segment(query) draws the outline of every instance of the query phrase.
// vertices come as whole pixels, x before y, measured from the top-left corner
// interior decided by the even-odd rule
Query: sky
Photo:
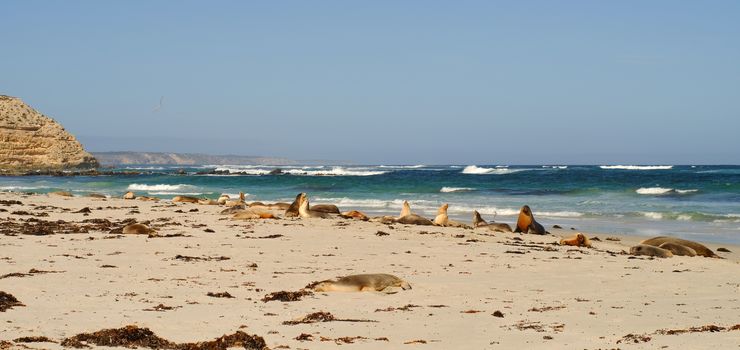
[[[740,1],[166,1],[68,1],[4,0],[0,14],[0,94],[15,96],[58,121],[81,140],[88,151],[152,151],[273,156],[295,159],[322,159],[371,164],[740,164]]]

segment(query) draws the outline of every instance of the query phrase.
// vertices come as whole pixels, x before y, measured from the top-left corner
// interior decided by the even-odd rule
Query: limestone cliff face
[[[35,170],[55,170],[75,168],[94,168],[98,166],[97,160],[90,154],[84,150],[80,142],[60,125],[52,119],[38,112],[17,98],[8,96],[0,95],[0,173],[20,173]]]

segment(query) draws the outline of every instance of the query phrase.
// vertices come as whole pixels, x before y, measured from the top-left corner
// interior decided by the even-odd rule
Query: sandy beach
[[[13,296],[21,303],[0,313],[0,349],[61,349],[60,341],[78,334],[133,325],[153,331],[157,336],[178,344],[206,341],[238,331],[262,337],[270,349],[380,348],[469,349],[740,349],[740,246],[705,244],[716,252],[721,246],[731,252],[717,252],[723,259],[677,256],[665,259],[629,256],[626,252],[643,237],[620,236],[607,233],[585,233],[598,239],[590,249],[557,245],[558,240],[575,232],[569,228],[549,229],[553,234],[543,236],[446,227],[391,225],[342,219],[293,219],[234,221],[219,213],[224,207],[132,200],[0,193],[0,290]],[[358,273],[390,273],[409,281],[413,289],[390,294],[378,292],[308,294],[296,301],[262,301],[268,293],[284,291],[297,292],[313,282]],[[111,234],[125,219],[147,222],[158,231],[158,236]],[[330,313],[336,321],[286,324],[316,312]],[[39,225],[30,219],[49,222],[50,231],[36,230],[37,235],[23,234],[23,225]],[[15,342],[19,337],[48,337],[52,342]],[[90,213],[73,213],[87,207]]]

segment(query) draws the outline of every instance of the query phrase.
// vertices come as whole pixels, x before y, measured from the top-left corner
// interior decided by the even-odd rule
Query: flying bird
[[[159,111],[163,106],[164,95],[163,97],[160,97],[159,104],[151,111],[155,113]]]

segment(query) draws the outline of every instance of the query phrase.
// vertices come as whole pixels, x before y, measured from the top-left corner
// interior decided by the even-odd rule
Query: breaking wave
[[[630,165],[603,165],[599,168],[609,170],[669,170],[674,167],[671,165],[652,165],[648,166]]]
[[[469,165],[464,168],[462,172],[464,174],[486,175],[489,174],[508,174],[526,170],[528,169],[510,169],[506,166],[498,166],[495,168],[491,168],[479,167],[475,165]]]
[[[676,194],[686,194],[698,192],[698,189],[690,189],[684,190],[668,188],[658,187],[651,187],[647,188],[640,188],[635,191],[636,193],[644,195],[655,195]]]
[[[475,188],[463,187],[442,187],[439,191],[443,193],[462,192],[468,192],[475,191]]]

